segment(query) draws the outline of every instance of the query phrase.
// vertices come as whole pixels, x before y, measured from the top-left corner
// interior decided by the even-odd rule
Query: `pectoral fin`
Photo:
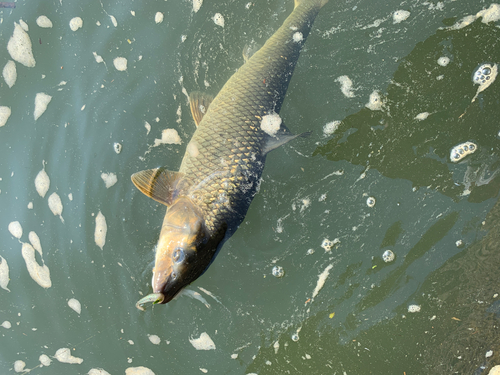
[[[196,125],[198,126],[209,107],[213,99],[213,97],[209,95],[198,92],[194,92],[190,94],[189,100],[191,112]]]
[[[277,133],[273,136],[267,136],[262,150],[264,155],[273,150],[281,146],[298,137],[307,137],[313,132],[306,132],[296,135],[292,133],[282,124]]]
[[[178,172],[169,171],[164,168],[158,168],[154,169],[144,170],[131,175],[131,179],[135,186],[145,195],[167,206],[170,206],[177,196],[183,192],[186,186],[183,182],[183,174]]]

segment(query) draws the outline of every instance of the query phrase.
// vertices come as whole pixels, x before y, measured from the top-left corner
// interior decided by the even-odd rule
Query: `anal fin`
[[[169,171],[164,168],[157,168],[155,169],[143,170],[132,175],[131,179],[135,186],[145,195],[169,207],[178,196],[185,190],[185,186],[183,182],[183,174],[179,172]]]
[[[274,136],[267,136],[262,151],[264,155],[273,150],[281,146],[298,137],[308,137],[312,133],[311,131],[302,133],[297,135],[290,132],[287,127],[282,124],[280,128]]]
[[[189,95],[190,106],[191,112],[194,120],[197,127],[206,113],[213,99],[213,97],[207,94],[204,94],[200,92],[194,92]]]

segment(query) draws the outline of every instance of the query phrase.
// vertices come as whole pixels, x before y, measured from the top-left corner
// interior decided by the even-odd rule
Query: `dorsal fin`
[[[191,113],[197,127],[201,121],[203,117],[206,113],[213,99],[213,97],[207,94],[204,94],[200,92],[192,92],[189,97]]]
[[[169,171],[164,168],[157,168],[155,169],[143,170],[132,175],[131,179],[135,186],[145,195],[169,207],[178,196],[184,191],[185,185],[183,182],[183,174],[179,172]]]

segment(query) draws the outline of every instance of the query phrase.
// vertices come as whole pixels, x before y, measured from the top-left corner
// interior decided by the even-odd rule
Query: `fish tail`
[[[323,7],[329,0],[294,0],[294,8],[297,8],[300,4],[305,3],[319,6],[319,8]]]

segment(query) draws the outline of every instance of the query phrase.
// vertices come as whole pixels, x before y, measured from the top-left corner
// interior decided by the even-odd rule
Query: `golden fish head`
[[[180,290],[201,275],[209,264],[205,261],[206,255],[203,250],[208,242],[209,237],[205,227],[203,215],[188,198],[181,198],[168,208],[163,224],[157,249],[152,284],[154,293],[158,295],[156,303],[166,303],[173,299]]]

